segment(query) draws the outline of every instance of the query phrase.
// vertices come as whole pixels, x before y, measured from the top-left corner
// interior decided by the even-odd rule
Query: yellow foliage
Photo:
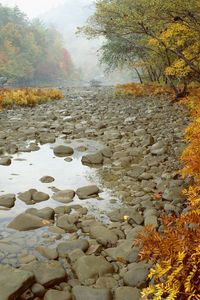
[[[140,256],[141,260],[150,259],[156,264],[151,270],[149,276],[151,282],[148,288],[144,289],[142,295],[150,299],[159,300],[163,299],[170,300],[200,300],[200,86],[190,88],[189,95],[182,100],[182,103],[187,104],[191,111],[193,118],[193,122],[186,128],[186,138],[189,144],[182,154],[181,159],[184,162],[185,166],[181,172],[184,176],[193,176],[195,184],[194,186],[190,186],[187,190],[183,190],[183,194],[188,198],[188,209],[178,217],[174,216],[167,217],[163,217],[163,233],[158,232],[150,226],[147,226],[144,232],[140,233],[134,244],[141,247]]]
[[[9,107],[17,105],[18,106],[33,106],[37,104],[40,104],[47,101],[58,100],[62,99],[64,98],[62,93],[58,90],[54,89],[30,89],[26,88],[28,89],[1,89],[0,92],[0,107]]]

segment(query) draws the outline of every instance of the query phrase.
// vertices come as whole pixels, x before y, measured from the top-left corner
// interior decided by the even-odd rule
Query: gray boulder
[[[111,246],[116,244],[118,239],[117,235],[115,233],[104,226],[91,226],[90,231],[90,236],[98,241],[98,243],[99,243],[105,246],[109,244]]]
[[[85,164],[99,165],[103,163],[103,157],[102,153],[98,152],[100,153],[93,154],[89,154],[82,157],[82,163]]]
[[[72,190],[61,190],[63,191],[59,191],[55,193],[55,194],[51,197],[55,200],[62,203],[67,203],[72,202],[73,199],[75,195],[75,192]]]
[[[115,291],[115,300],[140,300],[141,298],[141,294],[139,289],[131,287],[118,287]]]
[[[75,286],[72,291],[73,295],[75,300],[112,300],[112,295],[109,289],[97,289],[89,287],[79,286]]]
[[[12,208],[15,204],[16,199],[15,194],[8,194],[0,196],[0,206],[2,206],[8,208]]]
[[[37,283],[38,283],[46,287],[50,287],[65,281],[67,276],[65,271],[60,262],[56,261],[48,261],[40,262],[37,261],[30,263],[21,267],[21,269],[29,271],[33,273],[35,277]]]
[[[0,265],[0,299],[3,300],[14,300],[19,298],[21,294],[22,294],[30,287],[31,287],[34,282],[34,276],[32,272],[16,269],[6,265]]]
[[[37,216],[26,213],[23,213],[14,218],[14,220],[9,223],[8,228],[14,229],[20,231],[25,231],[37,229],[45,226],[49,224],[45,222],[44,221],[42,218],[40,218]]]
[[[92,256],[83,256],[78,259],[75,264],[75,266],[74,268],[77,276],[80,282],[83,283],[89,279],[93,278],[97,278],[101,276],[106,274],[113,273],[113,266],[102,257],[100,256],[96,256],[90,255]]]
[[[57,156],[63,157],[68,156],[73,154],[74,152],[73,148],[72,148],[68,146],[62,145],[58,145],[60,146],[56,146],[53,150],[54,154]]]
[[[142,262],[138,263],[133,263],[130,270],[124,274],[123,278],[124,280],[125,285],[133,287],[142,288],[147,284],[147,277],[149,272],[150,266],[149,264],[146,264]]]
[[[0,165],[4,166],[8,166],[11,165],[11,159],[8,157],[4,157],[0,159]]]
[[[71,299],[71,294],[67,291],[51,290],[47,291],[47,292],[44,297],[44,300],[71,300],[72,298]]]
[[[86,199],[96,197],[100,191],[98,187],[95,185],[92,185],[88,186],[82,187],[78,189],[77,188],[76,194],[78,195],[79,199]]]
[[[58,249],[59,257],[63,257],[63,258],[67,257],[69,253],[73,251],[73,250],[80,249],[85,252],[89,248],[89,244],[87,240],[83,239],[79,239],[77,240],[69,240],[65,242],[60,243],[57,248]]]

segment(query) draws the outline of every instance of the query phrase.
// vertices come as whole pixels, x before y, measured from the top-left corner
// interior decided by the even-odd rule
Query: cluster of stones
[[[35,209],[30,209],[24,214],[20,215],[21,220],[15,218],[14,224],[18,224],[15,228],[26,230],[37,228],[34,223],[33,216],[41,220],[40,226],[49,226],[49,231],[55,233],[58,240],[67,233],[71,234],[67,241],[58,242],[57,246],[51,247],[39,246],[34,250],[41,255],[28,254],[20,256],[19,267],[15,269],[9,266],[0,265],[0,294],[2,300],[12,299],[29,300],[37,300],[41,299],[48,300],[67,300],[73,299],[82,300],[88,298],[92,300],[100,299],[110,300],[114,299],[119,300],[140,299],[140,288],[146,285],[146,277],[151,264],[139,262],[137,257],[139,249],[133,246],[133,240],[143,228],[143,217],[137,212],[129,208],[130,217],[135,220],[131,225],[126,221],[123,220],[123,215],[127,213],[127,209],[122,208],[111,213],[110,216],[115,218],[115,221],[106,226],[87,213],[87,209],[81,206],[76,205],[72,206],[60,206],[55,209],[47,208],[39,210]],[[56,215],[56,224],[50,223]]]
[[[150,98],[146,99],[125,100],[114,97],[111,90],[75,90],[67,98],[64,102],[46,104],[29,110],[21,108],[15,111],[1,112],[0,116],[2,124],[0,135],[0,164],[4,166],[12,164],[12,154],[22,151],[37,151],[40,144],[55,142],[57,136],[63,135],[68,140],[83,138],[101,141],[106,147],[97,153],[82,156],[82,163],[93,166],[98,166],[98,171],[104,181],[104,185],[112,189],[123,202],[122,207],[108,213],[111,223],[106,225],[87,214],[87,209],[81,206],[60,206],[55,209],[50,208],[40,209],[29,209],[23,214],[17,217],[9,226],[16,229],[23,230],[38,228],[42,226],[49,226],[50,231],[64,236],[70,234],[69,240],[59,243],[53,248],[40,247],[36,249],[46,260],[38,260],[36,256],[23,257],[23,261],[17,269],[2,265],[0,272],[0,294],[3,300],[13,299],[28,300],[65,300],[69,299],[82,300],[135,300],[140,299],[140,290],[148,284],[147,275],[152,264],[148,262],[140,262],[138,258],[139,248],[133,246],[133,241],[145,225],[151,224],[156,230],[163,232],[161,215],[177,215],[185,210],[185,200],[180,191],[190,182],[180,178],[176,171],[180,168],[178,157],[185,146],[183,140],[183,131],[188,121],[184,109],[178,105],[171,105],[167,100]],[[53,195],[54,199],[63,203],[69,203],[77,193],[80,199],[86,199],[81,191],[66,190],[57,192]],[[29,205],[44,200],[48,195],[44,194],[33,189],[18,196]],[[65,146],[60,146],[53,151],[56,156],[68,157],[74,153],[72,148]],[[2,195],[0,199],[1,206],[11,207],[14,205],[15,195]],[[93,186],[89,196],[98,194],[99,189]],[[26,145],[25,140],[36,140],[30,144]],[[30,225],[32,220],[32,226],[24,228],[24,224]],[[12,282],[8,289],[7,282]]]

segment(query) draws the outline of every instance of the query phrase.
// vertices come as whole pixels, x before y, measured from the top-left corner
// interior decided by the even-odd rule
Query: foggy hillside
[[[84,37],[78,36],[75,34],[78,26],[84,26],[89,16],[91,16],[95,10],[95,5],[93,0],[67,0],[64,4],[60,5],[56,8],[49,11],[44,15],[41,16],[41,19],[49,25],[50,24],[54,25],[63,35],[67,48],[70,52],[74,63],[82,79],[89,80],[94,78],[99,79],[105,78],[104,71],[104,67],[100,65],[98,58],[98,50],[101,46],[104,40],[89,40]],[[110,80],[113,82],[122,82],[132,80],[128,71],[123,71],[123,75],[121,71],[110,75],[111,76],[106,75],[106,81]]]
[[[84,25],[87,19],[93,12],[95,8],[92,1],[84,0],[66,0],[66,3],[59,6],[55,9],[51,10],[46,14],[41,16],[42,20],[48,24],[54,25],[63,35],[67,47],[71,53],[72,59],[75,65],[79,70],[82,77],[86,79],[90,79],[97,76],[101,76],[102,72],[99,65],[97,54],[97,52],[101,45],[101,41],[93,40],[87,40],[86,38],[78,36],[75,34],[78,26]]]

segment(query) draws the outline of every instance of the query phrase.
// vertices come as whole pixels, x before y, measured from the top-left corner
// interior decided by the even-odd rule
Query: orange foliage
[[[64,97],[61,91],[54,89],[30,89],[26,88],[28,89],[1,89],[0,92],[0,107],[11,107],[16,105],[19,106],[32,106],[48,101],[63,99]]]
[[[143,296],[149,299],[159,300],[163,299],[172,300],[200,300],[200,86],[189,88],[189,94],[181,102],[188,105],[191,110],[193,121],[186,130],[186,138],[189,144],[182,154],[181,159],[184,162],[185,166],[181,172],[183,176],[193,176],[195,182],[195,186],[190,186],[188,190],[183,191],[188,200],[188,207],[179,217],[173,216],[162,218],[163,226],[163,232],[158,232],[150,226],[147,226],[144,231],[140,233],[134,244],[141,246],[140,257],[142,260],[149,259],[153,261],[155,265],[151,270],[149,276],[151,280],[149,287],[143,290]]]
[[[160,95],[172,95],[173,93],[172,89],[166,86],[155,83],[149,84],[132,83],[128,83],[126,84],[120,84],[116,86],[117,91],[117,95],[124,96],[130,96],[139,97],[143,96]]]

